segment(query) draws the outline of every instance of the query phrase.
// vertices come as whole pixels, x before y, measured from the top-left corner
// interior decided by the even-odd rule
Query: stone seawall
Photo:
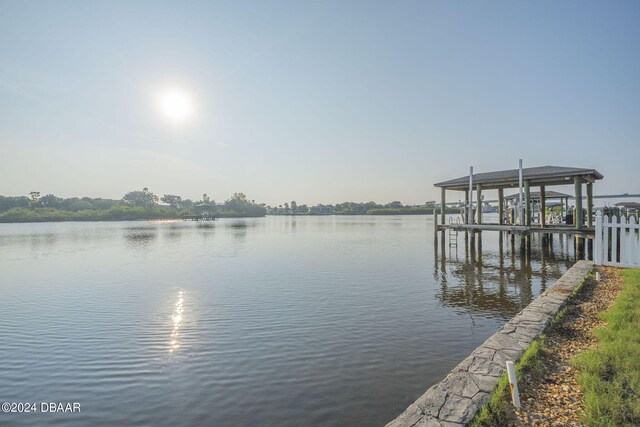
[[[491,393],[498,383],[500,377],[506,370],[506,361],[516,361],[522,354],[533,340],[543,332],[555,315],[590,271],[593,263],[585,261],[579,261],[560,278],[555,283],[475,350],[449,373],[444,379],[430,388],[398,417],[389,423],[387,427],[437,426],[462,426],[467,424],[482,406],[488,402]]]

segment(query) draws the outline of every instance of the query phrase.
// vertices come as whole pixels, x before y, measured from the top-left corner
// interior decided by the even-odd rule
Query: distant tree
[[[259,216],[264,216],[266,212],[266,207],[257,205],[248,200],[245,194],[241,193],[234,193],[231,199],[224,201],[224,211],[231,212],[237,215],[256,217]]]
[[[204,203],[208,203],[210,202],[210,198],[209,197],[205,192],[202,197],[202,202]]]
[[[39,200],[41,192],[33,191],[29,193],[29,195],[31,199],[30,204],[31,207],[39,205]]]
[[[307,205],[305,204],[298,206],[298,212],[301,213],[308,213],[309,211],[309,209]]]
[[[161,201],[165,203],[170,205],[171,207],[175,208],[181,205],[182,201],[181,197],[176,195],[169,195],[165,194],[161,199]]]
[[[124,203],[130,206],[150,208],[156,205],[158,201],[158,197],[150,191],[146,187],[141,191],[132,191],[126,194],[122,199]]]
[[[399,201],[394,201],[390,203],[389,203],[384,206],[386,208],[396,208],[396,209],[404,207],[403,206],[403,204]]]
[[[40,203],[42,206],[54,208],[58,208],[61,204],[63,200],[62,198],[57,197],[51,193],[40,198]]]
[[[94,209],[103,210],[108,210],[120,202],[110,199],[93,198],[95,199],[89,199],[89,200],[93,206]]]
[[[89,201],[83,199],[79,200],[76,197],[76,200],[74,201],[69,205],[67,210],[73,211],[75,212],[85,210],[91,210],[95,208],[93,204]]]
[[[194,204],[194,202],[190,199],[185,199],[180,202],[179,207],[185,209],[190,209]]]
[[[298,213],[297,212],[297,205],[296,201],[292,201],[291,204],[291,209],[294,214]]]
[[[10,197],[0,196],[0,212],[3,212],[13,208],[27,208],[30,206],[30,202],[29,198],[25,196],[15,197]]]

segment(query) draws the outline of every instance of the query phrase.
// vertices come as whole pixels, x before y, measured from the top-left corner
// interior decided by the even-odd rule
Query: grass
[[[620,271],[624,281],[622,291],[609,311],[602,315],[607,325],[596,330],[595,334],[599,342],[596,347],[577,356],[574,362],[580,371],[578,382],[585,395],[585,413],[582,421],[588,426],[640,426],[640,269]]]
[[[507,426],[508,418],[508,407],[512,404],[508,377],[505,372],[500,378],[498,384],[492,393],[488,403],[484,406],[480,410],[469,424],[470,427]],[[516,378],[520,381],[524,374],[531,375],[538,375],[542,373],[543,368],[541,363],[544,354],[549,350],[545,343],[546,336],[544,333],[534,339],[515,364]],[[592,278],[592,272],[582,282],[577,285],[572,295],[568,300],[564,307],[559,310],[549,324],[548,329],[557,325],[567,312],[570,301],[578,292],[582,287],[586,281]]]

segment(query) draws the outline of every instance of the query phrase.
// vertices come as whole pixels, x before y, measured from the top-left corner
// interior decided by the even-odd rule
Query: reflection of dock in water
[[[443,305],[463,309],[468,312],[498,317],[510,318],[521,310],[563,274],[562,265],[569,266],[573,261],[571,238],[560,236],[555,245],[548,243],[547,239],[533,237],[525,242],[518,244],[505,233],[499,233],[497,249],[483,250],[481,234],[471,239],[468,233],[464,233],[464,243],[459,246],[447,245],[443,234],[434,246],[434,274],[441,285],[438,297]]]

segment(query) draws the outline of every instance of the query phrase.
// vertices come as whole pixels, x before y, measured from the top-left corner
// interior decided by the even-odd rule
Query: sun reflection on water
[[[182,321],[182,315],[184,308],[184,292],[180,291],[178,294],[178,299],[175,305],[175,309],[172,316],[173,327],[171,335],[170,348],[169,352],[172,352],[180,347],[179,340],[179,331]]]

